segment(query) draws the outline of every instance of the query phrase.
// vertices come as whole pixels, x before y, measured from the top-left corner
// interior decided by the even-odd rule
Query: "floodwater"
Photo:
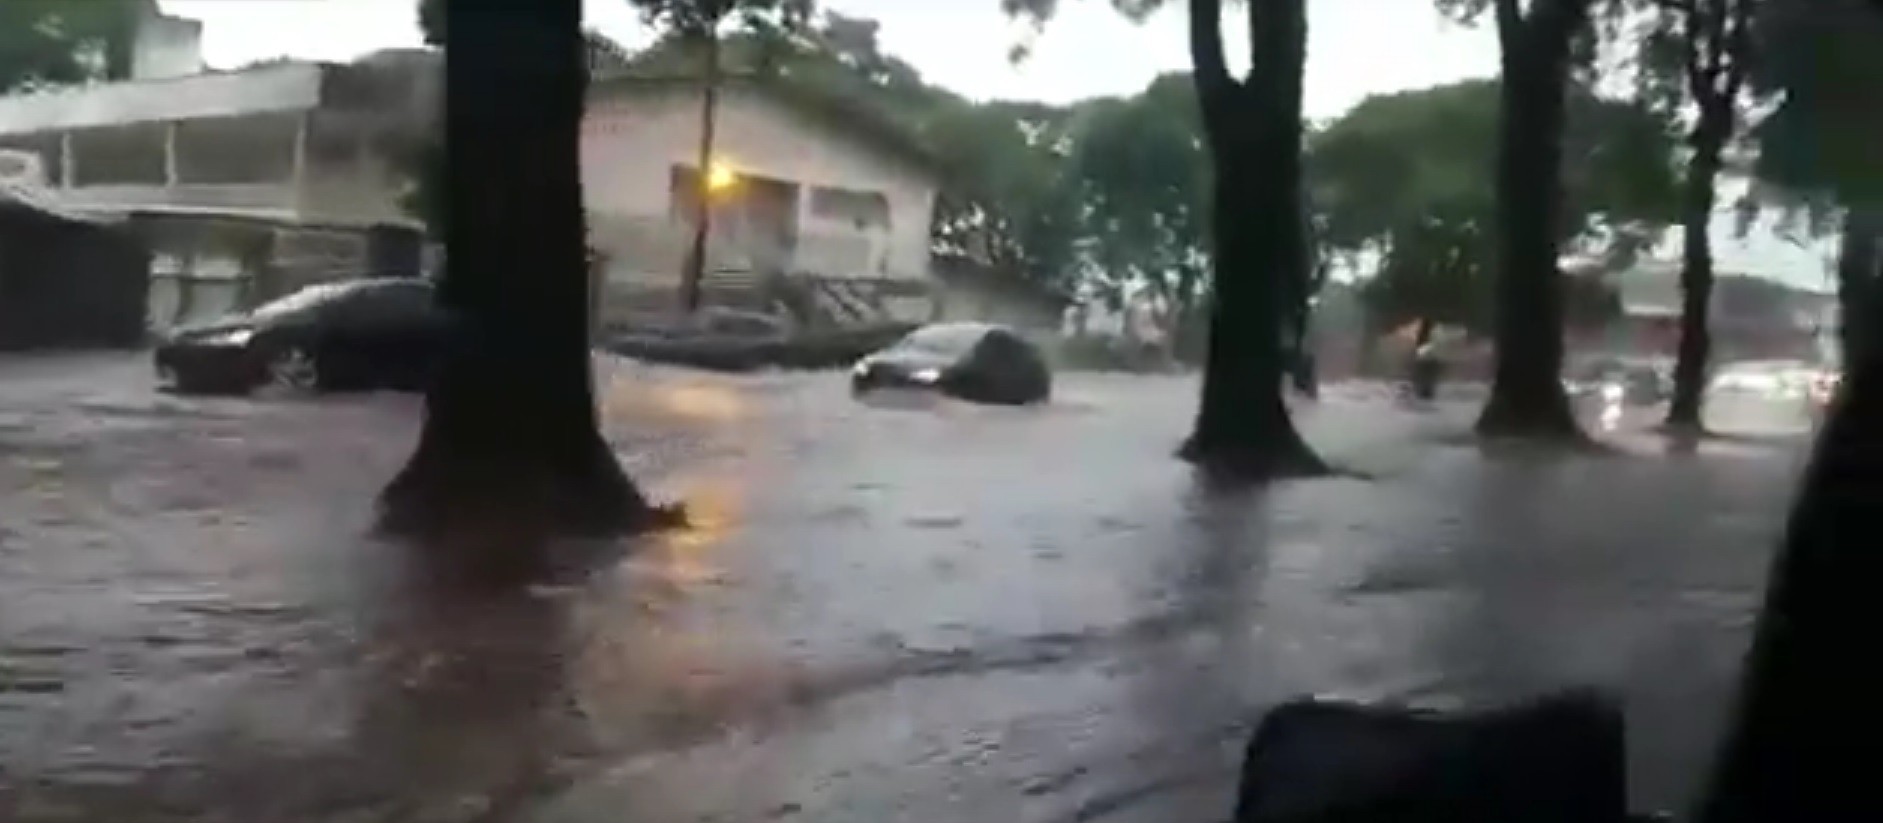
[[[1803,449],[1789,412],[1741,402],[1721,415],[1762,433],[1670,455],[1651,437],[1613,434],[1621,454],[1569,458],[1480,452],[1458,444],[1469,406],[1405,409],[1368,387],[1338,386],[1298,412],[1311,439],[1336,461],[1365,475],[1242,493],[1204,491],[1170,454],[1191,413],[1195,385],[1185,378],[1066,375],[1050,408],[1006,409],[935,403],[854,404],[839,375],[709,376],[605,362],[599,402],[626,464],[657,496],[685,499],[696,520],[689,530],[636,541],[558,547],[555,571],[521,586],[460,574],[449,559],[363,536],[373,496],[413,443],[418,407],[410,398],[195,400],[152,395],[139,359],[91,356],[0,360],[0,819],[27,821],[925,821],[1212,821],[1227,817],[1236,754],[1263,707],[1300,692],[1471,706],[1589,683],[1624,698],[1637,806],[1674,807],[1691,791],[1727,696]]]

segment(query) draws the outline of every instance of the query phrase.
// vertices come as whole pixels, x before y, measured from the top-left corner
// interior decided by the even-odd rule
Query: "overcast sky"
[[[1026,98],[1063,102],[1091,96],[1134,93],[1159,73],[1188,67],[1181,2],[1139,26],[1113,13],[1108,0],[1061,0],[1062,12],[1033,43],[1031,58],[1016,66],[1006,59],[1011,47],[1026,37],[1026,30],[999,13],[999,0],[823,0],[822,7],[880,21],[884,48],[913,64],[927,79],[974,98]],[[1423,87],[1496,72],[1497,50],[1494,34],[1485,28],[1466,28],[1441,20],[1429,0],[1310,0],[1310,37],[1306,97],[1307,115],[1316,119],[1334,117],[1369,94]],[[215,68],[280,56],[341,61],[378,48],[418,45],[413,0],[159,0],[166,13],[204,20],[204,57]],[[1808,288],[1826,288],[1825,243],[1802,247],[1760,231],[1741,241],[1722,228],[1714,232],[1721,269],[1762,273]],[[648,35],[624,0],[584,0],[589,24],[629,46],[645,43]],[[1232,10],[1225,19],[1232,41],[1242,39]],[[1232,64],[1242,56],[1231,42]]]
[[[915,65],[928,79],[975,98],[1030,98],[1062,102],[1086,96],[1134,93],[1158,73],[1188,66],[1181,3],[1139,26],[1112,12],[1108,0],[1062,0],[1062,12],[1035,41],[1032,57],[1018,66],[1008,63],[1008,50],[1026,36],[1025,27],[1002,16],[998,0],[826,0],[823,7],[881,21],[884,48]],[[1473,76],[1488,76],[1496,70],[1496,44],[1489,32],[1443,22],[1427,0],[1313,0],[1307,102],[1310,117],[1335,116],[1369,93],[1421,87]],[[161,0],[164,11],[205,21],[204,48],[210,65],[223,67],[280,55],[343,60],[373,49],[418,43],[411,1],[405,0]],[[589,24],[632,46],[648,37],[625,0],[586,0]],[[1233,9],[1227,27],[1240,36]]]

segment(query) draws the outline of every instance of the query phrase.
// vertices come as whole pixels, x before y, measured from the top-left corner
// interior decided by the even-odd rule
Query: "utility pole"
[[[681,306],[683,315],[690,317],[700,308],[702,283],[704,277],[712,214],[712,184],[717,102],[720,68],[717,22],[716,18],[704,21],[702,30],[704,53],[702,104],[700,116],[700,135],[695,173],[695,209],[692,241],[682,274],[681,291]]]

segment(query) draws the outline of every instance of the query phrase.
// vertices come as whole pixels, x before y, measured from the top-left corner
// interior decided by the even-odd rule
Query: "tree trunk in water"
[[[1879,678],[1852,657],[1852,650],[1870,642],[1875,617],[1872,569],[1876,539],[1876,489],[1883,487],[1883,439],[1876,428],[1883,419],[1883,356],[1876,339],[1866,337],[1861,346],[1846,353],[1846,383],[1819,437],[1790,516],[1783,546],[1772,566],[1752,642],[1740,676],[1737,703],[1705,793],[1691,818],[1699,823],[1762,823],[1766,821],[1883,819],[1879,796],[1864,769],[1847,769],[1853,749],[1876,725]],[[1883,319],[1883,303],[1872,296],[1849,306],[1866,332]]]
[[[1694,153],[1689,161],[1682,208],[1683,228],[1682,311],[1678,349],[1674,375],[1674,392],[1666,422],[1668,428],[1696,432],[1703,428],[1701,415],[1711,348],[1708,311],[1715,278],[1709,230],[1716,199],[1715,187],[1724,143],[1731,126],[1729,109],[1704,115],[1694,130]]]
[[[1192,53],[1198,64],[1197,80],[1216,177],[1212,206],[1215,275],[1201,399],[1195,427],[1178,454],[1212,474],[1240,481],[1324,473],[1327,468],[1294,428],[1284,401],[1288,299],[1302,290],[1286,278],[1306,278],[1306,250],[1301,228],[1301,101],[1306,35],[1305,0],[1251,0],[1253,63],[1247,83],[1230,81],[1220,62],[1220,0],[1192,0]]]
[[[578,152],[586,73],[580,29],[580,0],[536,0],[532,3],[495,5],[474,0],[448,0],[445,11],[451,38],[446,51],[446,239],[449,263],[440,288],[440,302],[454,314],[454,342],[426,399],[426,419],[416,451],[382,496],[382,524],[393,531],[430,537],[527,540],[554,535],[632,531],[670,521],[675,512],[651,507],[623,471],[597,429],[587,335],[588,286]]]
[[[1837,279],[1838,301],[1840,315],[1839,340],[1847,364],[1853,359],[1852,353],[1860,351],[1863,339],[1874,330],[1866,326],[1862,308],[1863,302],[1883,277],[1883,213],[1853,207],[1847,211],[1841,232]]]
[[[1495,369],[1490,397],[1476,425],[1480,435],[1565,439],[1582,439],[1559,378],[1564,354],[1562,278],[1558,267],[1562,148],[1571,39],[1585,13],[1587,0],[1535,0],[1528,15],[1503,22],[1500,141],[1496,175],[1499,227]]]

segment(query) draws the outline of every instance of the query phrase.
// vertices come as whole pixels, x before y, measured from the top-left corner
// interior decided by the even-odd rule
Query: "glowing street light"
[[[734,169],[720,161],[715,160],[709,164],[705,180],[705,188],[708,193],[721,193],[735,186],[738,181],[738,174]]]

